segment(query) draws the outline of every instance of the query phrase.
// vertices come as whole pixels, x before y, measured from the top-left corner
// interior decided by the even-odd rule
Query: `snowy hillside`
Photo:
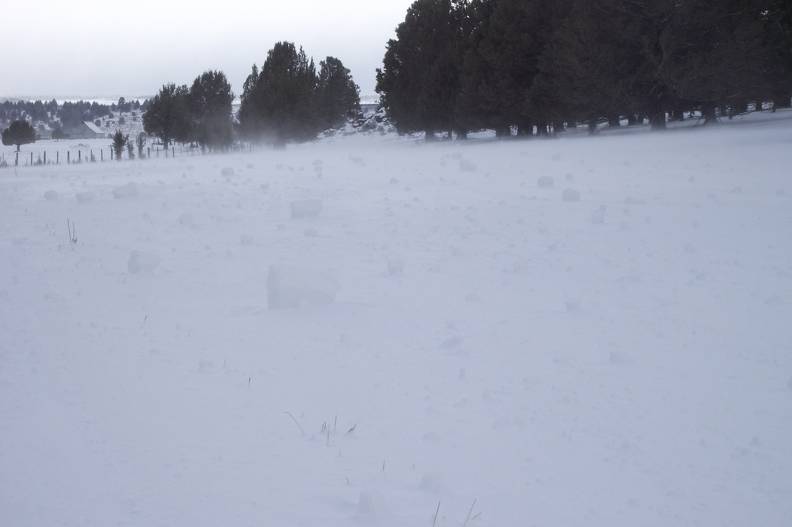
[[[425,144],[389,136],[341,136],[307,145],[235,155],[0,170],[0,524],[12,526],[493,526],[784,526],[792,513],[792,118],[765,114],[717,128],[551,140]]]

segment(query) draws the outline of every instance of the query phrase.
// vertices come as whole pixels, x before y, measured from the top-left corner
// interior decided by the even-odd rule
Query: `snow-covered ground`
[[[0,170],[0,524],[12,526],[495,526],[786,526],[792,513],[792,118],[778,113],[710,129],[527,141],[420,144],[412,140],[352,136],[275,151],[151,161]]]

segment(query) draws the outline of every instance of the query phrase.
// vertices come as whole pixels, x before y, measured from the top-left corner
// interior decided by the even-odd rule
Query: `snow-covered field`
[[[154,161],[0,170],[0,522],[9,526],[508,526],[786,526],[792,512],[792,118],[779,113],[711,129],[550,140],[425,144],[388,138],[348,137],[275,151]],[[67,218],[76,231],[76,244],[68,240]]]

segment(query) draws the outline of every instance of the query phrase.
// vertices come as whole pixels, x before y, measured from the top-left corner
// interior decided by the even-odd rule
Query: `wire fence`
[[[0,152],[0,168],[38,167],[56,165],[72,165],[86,163],[98,163],[136,160],[165,159],[188,156],[198,156],[214,152],[194,145],[180,144],[167,147],[158,144],[144,147],[141,151],[136,145],[131,151],[125,146],[118,157],[113,145],[99,146],[78,145],[63,148],[61,145],[35,150]],[[246,144],[229,147],[227,151],[250,151],[254,147]]]

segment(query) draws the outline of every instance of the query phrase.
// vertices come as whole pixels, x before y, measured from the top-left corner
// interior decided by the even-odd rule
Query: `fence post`
[[[152,157],[150,155],[150,147],[147,147],[147,158],[148,158]]]
[[[33,166],[33,152],[31,152],[30,155],[30,166]]]
[[[175,157],[175,146],[173,146],[172,149],[172,157],[176,158]]]
[[[100,161],[103,162],[103,150],[100,150]]]
[[[16,152],[15,155],[15,166],[19,166],[18,165],[19,152]]]
[[[78,163],[79,163],[83,162],[81,160],[81,150],[78,150]]]
[[[59,164],[59,151],[56,151],[56,164]]]
[[[47,154],[46,149],[43,154],[44,164],[45,166],[47,163]]]
[[[70,164],[70,151],[67,151],[67,164]]]

